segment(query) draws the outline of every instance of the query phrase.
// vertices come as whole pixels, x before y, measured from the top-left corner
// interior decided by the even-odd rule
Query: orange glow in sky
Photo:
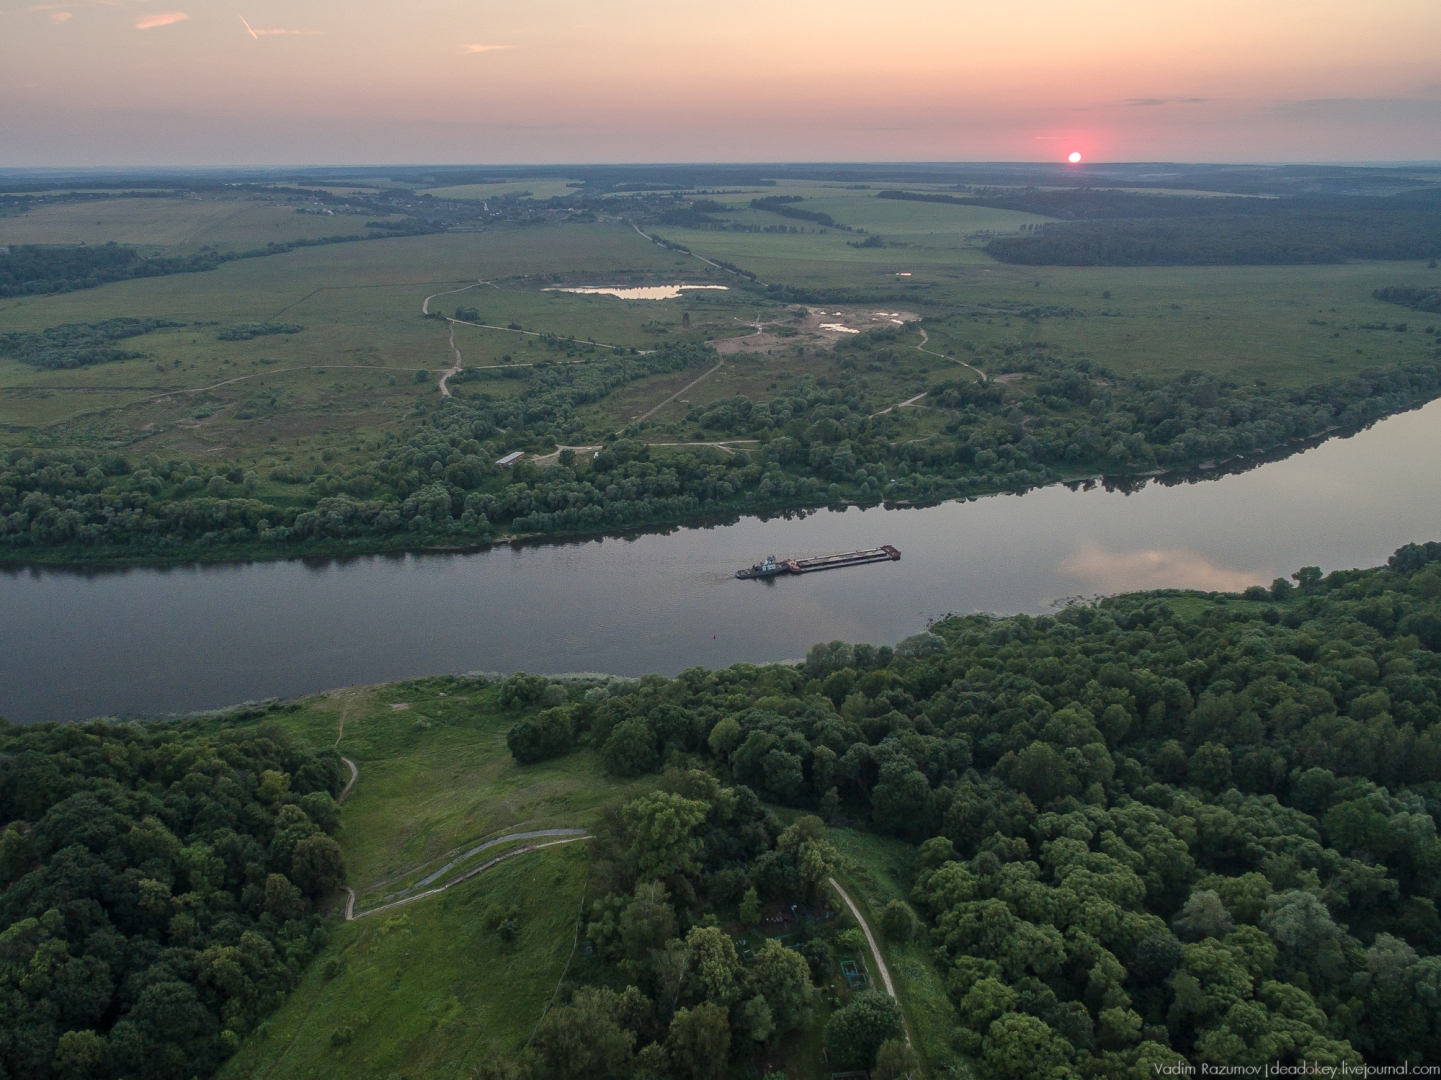
[[[853,0],[734,0],[720,7],[655,0],[495,0],[483,6],[466,0],[245,0],[241,9],[170,0],[79,0],[72,4],[13,4],[0,10],[0,165],[807,160],[1056,160],[1080,145],[1086,160],[1423,160],[1441,157],[1441,9],[1435,0],[1172,0],[1030,0],[1006,5],[965,0],[901,0],[884,6]]]

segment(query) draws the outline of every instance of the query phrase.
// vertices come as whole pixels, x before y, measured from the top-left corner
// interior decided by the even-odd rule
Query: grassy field
[[[226,248],[259,246],[272,242],[363,234],[365,222],[375,215],[296,213],[306,203],[293,198],[273,198],[253,193],[216,196],[209,194],[168,197],[137,197],[44,205],[16,217],[0,217],[0,244],[101,244],[109,242],[163,247],[180,251],[207,244]]]
[[[469,1077],[492,1050],[514,1050],[528,1038],[557,984],[571,951],[588,863],[583,844],[540,851],[502,864],[461,887],[392,912],[335,926],[330,945],[311,965],[301,985],[261,1030],[249,1037],[219,1075],[230,1080],[271,1078]],[[485,922],[490,906],[521,909],[519,936],[508,944]]]
[[[346,923],[335,918],[331,943],[310,967],[303,983],[221,1073],[223,1077],[467,1076],[492,1048],[514,1050],[529,1035],[567,963],[588,868],[586,845],[582,842],[542,850],[505,862],[439,895]],[[279,721],[288,731],[314,745],[335,745],[359,767],[359,780],[344,805],[341,841],[360,913],[472,843],[511,830],[591,825],[603,807],[625,797],[632,787],[607,780],[589,751],[520,770],[503,743],[513,718],[498,711],[496,687],[442,678],[341,690],[305,700]],[[491,906],[519,909],[520,935],[506,944],[484,919]]]
[[[534,364],[585,359],[577,347],[547,348],[540,335],[646,351],[670,342],[720,342],[723,363],[698,383],[699,370],[651,375],[577,408],[578,442],[601,443],[642,417],[647,440],[687,444],[725,437],[696,423],[696,413],[720,398],[770,399],[809,377],[860,381],[869,408],[878,411],[917,397],[938,380],[977,378],[957,361],[1000,375],[1009,356],[1044,341],[1053,357],[1169,379],[1191,369],[1218,374],[1245,386],[1300,387],[1427,355],[1436,344],[1423,316],[1372,298],[1380,285],[1434,285],[1438,273],[1417,262],[1283,267],[1029,268],[999,264],[982,251],[987,240],[1045,220],[1015,211],[879,199],[874,189],[783,182],[763,194],[801,197],[800,209],[826,213],[852,230],[822,227],[749,207],[751,195],[716,196],[718,225],[704,228],[646,227],[692,255],[651,243],[627,221],[501,224],[474,232],[375,239],[230,262],[213,271],[133,280],[59,295],[0,300],[0,333],[131,316],[183,323],[126,342],[142,358],[69,370],[42,370],[0,357],[0,450],[24,446],[99,450],[253,471],[261,482],[254,494],[284,508],[302,496],[271,473],[308,477],[321,463],[338,473],[373,461],[381,444],[403,439],[440,400],[438,381],[459,352],[464,368],[491,369],[454,392],[503,398],[523,391]],[[250,193],[220,197],[141,198],[44,206],[0,221],[0,243],[129,240],[168,253],[358,231],[361,218],[295,213],[304,197]],[[879,311],[921,318],[902,329],[886,362],[845,360],[831,351],[841,333],[816,331],[818,322],[867,328]],[[555,291],[575,285],[639,285],[678,282],[727,286],[659,302]],[[906,410],[903,437],[925,440],[946,421],[941,410]],[[282,321],[301,329],[236,341],[220,340],[228,326]],[[434,313],[473,307],[484,327],[421,317],[422,301],[435,293]],[[792,291],[789,304],[711,263],[726,262]],[[519,182],[444,191],[450,197],[482,197],[489,188],[539,191]],[[1019,372],[1007,376],[1007,393],[1023,405],[1031,383]]]

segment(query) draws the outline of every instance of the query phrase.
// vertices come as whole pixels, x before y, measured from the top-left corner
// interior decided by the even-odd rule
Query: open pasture
[[[376,215],[298,213],[297,208],[311,205],[288,196],[267,197],[249,192],[219,195],[210,193],[162,197],[136,196],[39,205],[20,215],[0,217],[0,245],[37,244],[101,244],[113,241],[122,244],[161,246],[182,251],[208,244],[224,249],[253,247],[296,240],[365,234],[365,222],[376,219]]]
[[[499,225],[480,232],[403,237],[310,248],[228,263],[210,272],[131,280],[61,295],[12,298],[0,304],[0,333],[130,316],[183,323],[123,342],[142,358],[65,370],[38,369],[0,358],[0,446],[123,447],[131,456],[229,463],[256,474],[256,495],[286,505],[303,495],[271,473],[307,478],[321,464],[338,472],[371,460],[387,440],[401,439],[440,403],[439,376],[456,362],[484,373],[450,382],[455,395],[506,398],[525,391],[537,366],[613,355],[586,342],[646,351],[668,342],[720,342],[717,366],[648,376],[575,410],[584,427],[567,441],[602,442],[638,420],[643,438],[683,444],[749,437],[699,416],[721,399],[771,400],[808,378],[858,382],[865,412],[879,412],[915,398],[938,380],[976,378],[958,359],[1006,379],[1009,395],[1025,399],[1035,382],[1022,370],[1033,352],[1168,379],[1194,368],[1250,385],[1302,386],[1424,355],[1436,342],[1426,316],[1374,300],[1378,286],[1434,284],[1435,273],[1422,264],[1390,262],[1288,267],[1042,268],[1000,265],[982,251],[986,232],[1041,220],[1029,214],[876,198],[874,190],[782,183],[773,193],[805,195],[800,204],[881,236],[884,247],[856,247],[866,236],[752,210],[747,196],[717,196],[736,210],[715,216],[748,224],[797,226],[799,233],[645,226],[693,255],[652,244],[627,222]],[[36,214],[120,211],[135,214],[133,236],[173,240],[170,251],[248,221],[278,220],[316,226],[350,219],[302,215],[248,196],[225,202],[143,198],[42,208]],[[839,333],[816,330],[825,321],[855,326],[882,310],[922,315],[874,353],[831,352]],[[672,284],[679,282],[729,286],[655,302],[553,291],[555,286]],[[927,438],[946,422],[941,410],[902,409],[906,439]],[[726,261],[791,290],[785,302],[706,261]],[[283,322],[296,331],[222,341],[228,327]],[[429,295],[433,316],[471,308],[485,326],[422,318],[421,303]],[[0,229],[28,221],[0,218]]]

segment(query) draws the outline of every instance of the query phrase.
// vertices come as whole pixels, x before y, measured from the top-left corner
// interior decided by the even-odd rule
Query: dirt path
[[[358,779],[358,767],[352,760],[346,757],[342,756],[341,760],[349,767],[351,774],[350,780],[346,784],[336,799],[337,803],[343,802],[349,795],[354,785]]]
[[[986,372],[957,358],[923,348],[928,341],[928,334],[922,327],[920,331],[922,339],[921,343],[915,347],[925,354],[952,361],[974,372],[979,376],[982,383],[986,383],[990,381]]]
[[[645,413],[633,418],[614,434],[618,434],[632,423],[638,423],[647,419],[659,410],[706,379],[724,366],[723,359],[715,367],[710,369],[693,381],[671,395]]]
[[[895,409],[910,407],[924,408],[924,406],[919,406],[915,404],[928,395],[926,394],[930,391],[922,391],[922,392],[907,400],[888,407],[870,415],[868,418],[872,418],[889,413]]]
[[[865,936],[878,971],[887,994],[899,1003],[889,971],[882,957],[876,940],[868,924],[855,903],[833,876],[828,879],[830,885],[845,903],[857,921]],[[909,1028],[909,1022],[905,1020],[903,1015],[907,1043],[913,1043]]]
[[[686,253],[707,265],[731,274],[739,278],[745,278],[743,275],[720,264],[688,250]],[[657,239],[641,230],[633,221],[632,226],[635,231],[651,243],[660,243]],[[750,278],[754,283],[762,286],[766,284],[757,278]]]
[[[342,755],[341,759],[349,768],[351,775],[349,780],[336,798],[337,803],[343,802],[350,794],[358,778],[358,767],[352,760]],[[338,747],[343,737],[344,725],[353,701],[353,697],[348,697],[343,705],[338,722],[338,731],[335,746]]]
[[[422,315],[427,316],[430,314],[428,308],[429,302],[437,297],[463,292],[488,283],[483,281],[476,281],[476,282],[454,289],[436,293],[425,297],[422,303]]]
[[[705,446],[714,447],[732,455],[736,453],[731,444],[749,443],[754,445],[760,441],[755,439],[740,439],[734,440],[711,442],[647,442],[647,446],[682,447],[698,447]]]
[[[444,371],[439,379],[438,387],[442,396],[451,397],[451,392],[447,385],[448,379],[462,371],[463,364],[462,356],[455,342],[455,329],[456,319],[447,319],[449,326],[449,346],[455,357],[455,362],[454,366]]]
[[[882,957],[877,943],[868,924],[857,906],[835,878],[830,878],[829,883],[847,906],[859,924],[867,941],[877,968],[888,995],[896,999],[894,987],[888,970]]]
[[[578,454],[586,452],[598,452],[604,449],[604,445],[590,445],[582,446],[558,445],[556,450],[549,454],[535,457],[531,459],[531,463],[537,465],[544,465],[558,460],[560,453],[565,450],[572,450]]]

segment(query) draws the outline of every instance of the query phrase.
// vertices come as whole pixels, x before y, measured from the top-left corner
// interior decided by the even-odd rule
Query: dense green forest
[[[313,902],[333,892],[346,873],[335,839],[343,766],[335,753],[302,750],[271,724],[243,731],[190,722],[0,727],[0,1076],[33,1078],[192,1077],[209,1075],[296,983],[310,955],[328,939]]]
[[[1389,286],[1376,290],[1373,295],[1376,299],[1400,305],[1424,312],[1441,313],[1441,286],[1422,288],[1403,286]]]
[[[1319,264],[1358,259],[1433,259],[1441,254],[1441,203],[1436,192],[1426,189],[1387,196],[1292,196],[1281,198],[1220,197],[1205,198],[1082,188],[1078,190],[1041,190],[962,196],[891,189],[878,192],[878,198],[1015,210],[1064,220],[1020,236],[1001,236],[987,243],[986,252],[1002,262],[1027,265],[1101,266]]]
[[[1436,195],[1428,193],[1389,197],[1257,200],[1232,198],[1193,199],[1114,193],[1051,193],[976,201],[984,205],[1075,218],[1019,237],[999,237],[986,244],[986,252],[1002,262],[1029,265],[1098,266],[1319,264],[1359,259],[1387,260],[1434,259],[1441,254],[1441,216]]]
[[[9,247],[8,253],[0,252],[0,297],[65,293],[130,279],[211,271],[231,261],[284,254],[300,248],[359,241],[431,230],[415,222],[370,222],[369,233],[267,243],[263,248],[221,251],[213,248],[187,255],[147,255],[135,247],[113,243],[92,246],[22,245]]]
[[[756,448],[731,454],[702,448],[659,454],[646,447],[643,430],[627,428],[617,440],[583,410],[638,377],[713,365],[715,352],[702,345],[669,345],[645,356],[602,353],[588,344],[548,337],[545,342],[555,358],[588,361],[491,371],[469,368],[452,381],[455,397],[417,402],[409,435],[382,441],[369,462],[337,472],[326,463],[276,465],[265,478],[224,461],[201,465],[107,452],[16,448],[0,464],[0,549],[8,558],[167,557],[263,548],[279,555],[341,546],[373,548],[482,543],[507,534],[577,534],[846,502],[919,504],[1082,477],[1147,475],[1272,450],[1423,404],[1441,393],[1441,359],[1431,356],[1298,390],[1246,385],[1191,371],[1167,382],[1147,375],[1122,376],[1085,359],[1064,358],[1041,342],[971,355],[991,372],[1029,374],[1025,398],[996,381],[946,380],[930,387],[926,404],[946,419],[942,432],[917,440],[908,417],[871,396],[866,371],[898,364],[897,334],[883,329],[837,344],[838,377],[806,378],[769,402],[736,397],[710,403],[692,418],[718,438],[756,438]],[[604,441],[607,448],[588,463],[565,451],[548,467],[495,468],[501,454]],[[520,392],[500,398],[484,390],[494,379],[522,381]],[[256,498],[263,480],[286,494]]]
[[[760,904],[811,904],[838,859],[814,815],[783,824],[760,800],[910,841],[912,910],[893,902],[883,918],[887,936],[929,935],[959,1018],[952,1049],[989,1078],[1143,1077],[1185,1059],[1217,1066],[1434,1062],[1441,1056],[1441,846],[1435,831],[1441,784],[1441,543],[1402,547],[1384,568],[1323,574],[1313,567],[1242,595],[1157,593],[1118,597],[1044,617],[950,617],[894,647],[816,645],[802,665],[699,670],[596,688],[543,709],[544,680],[514,675],[504,686],[513,704],[536,703],[508,739],[520,763],[591,744],[620,777],[666,768],[660,788],[613,814],[594,868],[607,895],[590,903],[588,935],[609,963],[573,979],[521,1061],[495,1063],[493,1074],[549,1078],[715,1076],[805,1019],[832,970],[834,937],[802,917],[794,950],[766,947],[744,961],[719,926],[753,925]],[[900,1075],[900,1025],[885,1002],[863,995],[831,1013],[824,1032],[833,1065]]]
[[[789,218],[811,222],[823,227],[844,229],[846,227],[836,222],[830,215],[823,212],[805,210],[793,204],[804,200],[798,196],[770,196],[750,201],[751,208],[765,211]]]

